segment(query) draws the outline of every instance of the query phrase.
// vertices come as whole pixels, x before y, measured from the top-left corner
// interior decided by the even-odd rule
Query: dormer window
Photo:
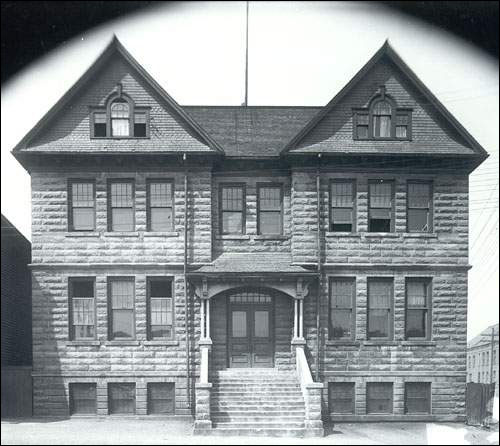
[[[411,139],[411,109],[405,108],[397,107],[395,102],[385,93],[385,89],[382,85],[380,89],[380,93],[371,100],[369,107],[354,110],[354,124],[353,126],[354,132],[353,136],[355,140],[407,140]]]
[[[91,112],[91,138],[145,138],[149,137],[149,107],[143,107],[135,105],[133,101],[129,96],[122,92],[121,86],[117,85],[117,91],[112,93],[108,98],[106,106],[102,107],[95,107]]]

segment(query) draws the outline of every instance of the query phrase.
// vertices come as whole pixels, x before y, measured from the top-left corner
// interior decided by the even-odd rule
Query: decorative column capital
[[[295,298],[298,299],[302,300],[303,299],[308,295],[309,291],[309,283],[305,281],[304,280],[304,279],[300,277],[297,279],[296,290],[296,294]]]

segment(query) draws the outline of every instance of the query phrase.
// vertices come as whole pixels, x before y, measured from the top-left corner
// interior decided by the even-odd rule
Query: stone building
[[[115,38],[92,66],[16,147],[12,153],[32,175],[34,411],[37,415],[116,414],[169,414],[195,416],[195,432],[322,435],[322,420],[459,420],[465,415],[468,242],[468,176],[488,154],[429,91],[387,42],[326,106],[179,106]]]
[[[468,357],[467,360],[467,382],[482,383],[488,384],[491,383],[496,383],[496,392],[498,392],[499,355],[498,339],[499,325],[495,324],[485,329],[482,333],[474,338],[468,343],[467,348]],[[494,331],[493,344],[492,349],[491,334],[492,329]]]

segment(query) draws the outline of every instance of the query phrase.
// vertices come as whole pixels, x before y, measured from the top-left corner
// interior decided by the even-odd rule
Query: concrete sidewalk
[[[192,421],[173,419],[163,419],[115,418],[106,418],[76,418],[60,420],[44,419],[10,420],[1,422],[1,444],[101,444],[105,445],[120,444],[285,444],[309,444],[376,445],[380,444],[395,445],[405,444],[420,445],[499,445],[498,425],[491,431],[455,423],[344,423],[326,427],[326,436],[322,438],[308,438],[304,439],[290,438],[240,437],[197,437],[192,435]]]

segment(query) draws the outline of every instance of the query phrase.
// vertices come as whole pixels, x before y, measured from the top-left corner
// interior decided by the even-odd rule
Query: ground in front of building
[[[1,444],[110,444],[277,444],[336,444],[351,445],[362,444],[371,445],[380,444],[397,445],[401,444],[444,445],[499,445],[498,425],[494,426],[490,431],[458,423],[401,423],[397,422],[379,423],[341,423],[333,425],[325,425],[326,436],[322,438],[267,438],[199,436],[192,436],[193,427],[191,420],[171,419],[142,419],[121,417],[96,419],[75,418],[62,420],[46,419],[14,420],[1,421]]]

